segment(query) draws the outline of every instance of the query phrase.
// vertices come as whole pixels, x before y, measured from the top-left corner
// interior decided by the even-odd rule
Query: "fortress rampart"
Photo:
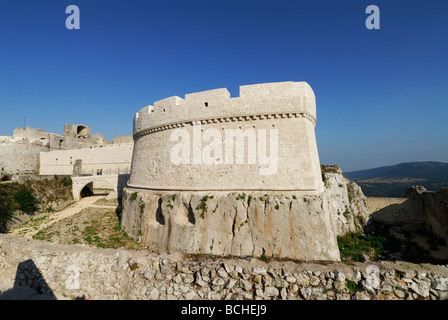
[[[73,171],[73,165],[78,158],[85,161],[84,173],[96,174],[97,170],[104,171],[104,174],[111,174],[115,172],[124,173],[129,173],[133,143],[131,135],[115,137],[113,141],[107,141],[102,134],[98,133],[91,135],[90,127],[80,124],[65,124],[64,129],[64,135],[61,135],[30,127],[22,128],[16,128],[12,136],[0,136],[0,175],[6,174],[11,175],[38,175],[71,175]]]
[[[300,194],[316,194],[323,190],[319,159],[314,130],[316,123],[315,96],[310,86],[305,82],[280,82],[241,86],[239,97],[231,98],[226,88],[188,94],[183,99],[176,96],[161,100],[140,110],[134,117],[134,148],[130,180],[128,184],[130,188],[158,190],[219,191],[250,190],[278,191],[293,190]],[[199,147],[199,162],[193,154],[188,162],[172,163],[172,150],[181,137],[195,139],[192,144],[188,143],[188,151],[194,153]],[[276,167],[267,175],[260,174],[260,169],[269,165],[259,160],[254,161],[249,158],[249,152],[258,156],[265,141],[266,156],[276,156]],[[238,130],[244,137],[243,145],[234,142],[233,138],[226,140],[226,135],[230,130]],[[213,163],[203,163],[204,149],[213,145]],[[240,152],[244,152],[244,161],[229,162],[224,160],[235,158]],[[216,145],[212,142],[224,147],[223,151],[216,153]],[[206,132],[213,132],[213,138],[221,141],[212,141]],[[174,130],[183,130],[182,134],[174,135]],[[225,143],[231,141],[231,148]]]

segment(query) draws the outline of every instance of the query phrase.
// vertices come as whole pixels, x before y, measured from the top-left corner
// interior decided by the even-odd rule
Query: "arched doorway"
[[[81,189],[80,194],[80,198],[89,197],[89,196],[93,196],[95,193],[94,194],[93,182],[89,182],[91,183],[88,183]]]
[[[93,180],[84,180],[82,184],[78,185],[76,193],[80,196],[74,200],[79,200],[86,197],[93,196],[99,196],[101,195],[106,196],[111,195],[116,197],[117,189],[116,182],[114,186],[113,182],[106,179],[104,180],[97,179]]]

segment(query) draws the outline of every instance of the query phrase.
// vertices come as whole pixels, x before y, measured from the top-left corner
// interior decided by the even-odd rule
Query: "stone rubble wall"
[[[396,262],[368,263],[354,263],[349,265],[341,263],[298,263],[290,261],[272,261],[268,263],[260,260],[247,258],[223,258],[191,260],[179,254],[158,254],[145,251],[127,251],[120,249],[102,249],[76,245],[60,245],[14,237],[9,235],[0,235],[0,299],[94,299],[109,300],[116,299],[175,300],[179,299],[196,300],[235,300],[239,299],[270,300],[274,299],[295,300],[346,300],[350,299],[365,300],[412,300],[419,299],[444,300],[448,299],[448,266],[420,265]]]

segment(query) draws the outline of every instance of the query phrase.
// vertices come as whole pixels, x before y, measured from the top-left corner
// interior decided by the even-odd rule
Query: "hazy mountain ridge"
[[[448,187],[448,163],[429,161],[417,162],[402,163],[390,166],[386,166],[364,170],[355,171],[343,173],[350,179],[360,185],[365,195],[372,197],[404,197],[407,188],[413,185],[420,185],[431,191],[436,191],[443,187]]]

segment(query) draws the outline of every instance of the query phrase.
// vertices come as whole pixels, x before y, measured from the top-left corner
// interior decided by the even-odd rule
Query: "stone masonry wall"
[[[275,299],[294,300],[346,300],[350,299],[365,300],[374,299],[397,300],[410,300],[419,299],[448,300],[448,266],[418,265],[407,263],[355,263],[348,265],[341,263],[299,263],[291,261],[272,261],[268,263],[257,259],[243,258],[222,258],[191,260],[179,254],[158,254],[145,251],[131,251],[93,248],[79,245],[60,245],[14,237],[9,235],[0,235],[0,299],[93,299],[110,300],[114,299],[177,300],[234,300],[238,299],[271,300]]]
[[[41,152],[40,157],[39,175],[73,175],[73,166],[76,160],[82,159],[82,174],[97,175],[97,170],[102,170],[102,175],[121,174],[129,173],[130,171],[133,148],[133,144],[113,144],[98,148],[88,148],[52,151],[48,152]]]
[[[47,151],[48,147],[42,144],[26,143],[17,142],[11,143],[2,143],[0,140],[0,174],[38,174],[39,170],[39,153],[42,151]]]

